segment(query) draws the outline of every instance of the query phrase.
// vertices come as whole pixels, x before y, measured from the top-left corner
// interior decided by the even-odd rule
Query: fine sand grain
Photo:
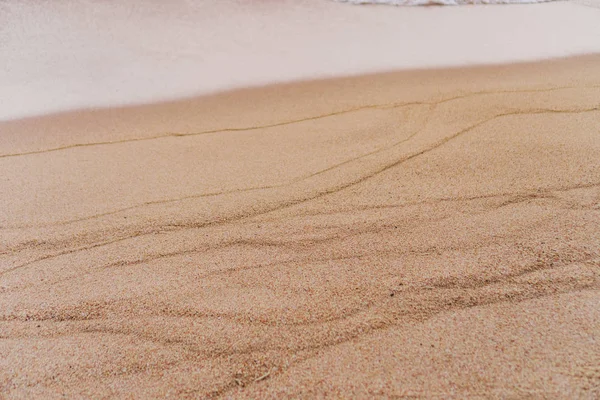
[[[600,55],[525,64],[401,72],[264,87],[157,105],[72,112],[0,123],[0,398],[162,398],[168,395],[189,398],[423,397],[428,398],[599,398],[600,388]]]

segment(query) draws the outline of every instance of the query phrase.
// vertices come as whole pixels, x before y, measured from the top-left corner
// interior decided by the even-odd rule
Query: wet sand
[[[398,72],[262,87],[155,105],[70,112],[0,123],[0,393],[8,398],[111,397],[255,398],[376,397],[475,398],[598,398],[600,391],[600,56],[592,55],[525,64]]]

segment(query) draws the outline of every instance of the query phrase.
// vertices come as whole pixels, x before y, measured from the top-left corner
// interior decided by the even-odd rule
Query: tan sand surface
[[[144,106],[72,112],[0,123],[0,398],[141,398],[349,398],[599,398],[600,389],[600,55],[524,64],[399,72],[254,88],[183,101]]]

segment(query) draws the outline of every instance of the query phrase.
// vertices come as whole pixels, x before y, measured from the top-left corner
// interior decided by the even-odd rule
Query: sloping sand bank
[[[119,397],[146,398],[173,395],[192,398],[371,397],[381,396],[597,398],[600,394],[600,55],[528,64],[403,72],[241,90],[193,100],[147,106],[78,112],[0,123],[0,392],[10,398]]]

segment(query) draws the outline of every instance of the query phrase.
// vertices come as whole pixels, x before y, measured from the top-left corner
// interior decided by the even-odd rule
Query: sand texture
[[[263,87],[162,104],[72,112],[0,123],[0,397],[11,398],[198,398],[570,398],[598,399],[600,390],[600,56],[592,55],[529,64],[399,72]]]

